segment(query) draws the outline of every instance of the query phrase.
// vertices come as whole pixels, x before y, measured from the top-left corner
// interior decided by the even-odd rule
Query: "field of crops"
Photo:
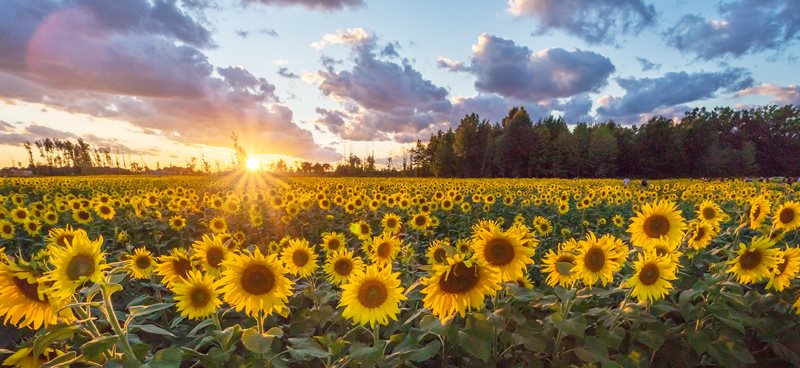
[[[800,339],[797,276],[800,266],[797,229],[800,224],[799,185],[735,181],[711,182],[684,180],[651,181],[648,188],[615,180],[473,180],[350,178],[280,178],[258,173],[220,177],[145,178],[141,177],[0,179],[0,318],[0,360],[11,366],[211,367],[270,366],[336,367],[555,366],[645,367],[650,366],[800,366]]]

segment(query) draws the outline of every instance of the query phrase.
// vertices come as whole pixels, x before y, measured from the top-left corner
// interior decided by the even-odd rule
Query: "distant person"
[[[630,179],[626,177],[627,178],[624,178],[623,182],[625,186],[628,186],[630,182]]]
[[[641,184],[642,187],[644,188],[648,188],[648,184],[646,180],[647,179],[642,179]]]

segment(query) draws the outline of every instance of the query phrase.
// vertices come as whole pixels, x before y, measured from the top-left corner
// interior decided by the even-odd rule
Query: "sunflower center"
[[[382,242],[376,249],[376,251],[377,255],[381,258],[389,258],[391,252],[392,246],[389,242]]]
[[[85,211],[82,211],[78,213],[78,217],[82,220],[88,220],[89,218],[89,213]]]
[[[175,273],[180,277],[185,279],[192,267],[190,260],[182,257],[172,261],[172,265]]]
[[[795,211],[790,208],[786,208],[781,211],[779,215],[779,219],[782,224],[787,224],[792,222],[795,218]]]
[[[704,227],[698,227],[694,237],[693,238],[694,241],[698,241],[702,239],[705,235],[706,231]]]
[[[13,227],[11,225],[7,224],[6,223],[3,227],[3,233],[7,234],[11,234],[13,231]]]
[[[380,280],[366,280],[358,289],[357,297],[361,305],[369,309],[380,307],[388,298],[388,291],[385,285]]]
[[[15,277],[11,277],[13,281],[20,293],[30,300],[38,302],[47,302],[47,298],[45,294],[44,299],[41,299],[38,294],[38,289],[37,285],[29,283],[27,280]]]
[[[603,269],[606,261],[605,256],[605,252],[601,249],[597,247],[592,247],[585,253],[584,259],[585,267],[590,271],[596,273]]]
[[[100,212],[105,215],[110,214],[110,208],[104,206],[100,208]]]
[[[425,217],[423,216],[416,216],[414,220],[416,225],[419,226],[424,226],[426,223],[427,222]]]
[[[386,226],[388,228],[392,228],[396,227],[397,223],[396,219],[392,218],[388,218],[390,219],[387,219]]]
[[[713,208],[709,207],[707,207],[702,210],[702,214],[705,220],[711,220],[715,218],[716,216],[716,212]]]
[[[208,304],[211,299],[211,295],[207,289],[202,287],[199,287],[192,289],[189,296],[192,306],[196,308],[200,308],[204,307]]]
[[[345,276],[349,275],[353,269],[353,262],[348,259],[339,259],[334,263],[333,268],[338,275]]]
[[[743,253],[740,258],[740,264],[742,269],[747,270],[751,270],[755,268],[760,265],[762,257],[761,252],[757,251],[750,251],[748,250]]]
[[[653,285],[658,281],[659,277],[659,269],[657,265],[653,263],[649,263],[644,265],[640,271],[638,276],[641,283],[647,286]]]
[[[752,217],[755,219],[758,219],[761,212],[760,206],[756,205],[757,206],[753,207]]]
[[[360,233],[362,234],[366,234],[370,233],[370,231],[369,226],[365,224],[361,224],[360,227]]]
[[[643,226],[644,231],[647,236],[651,238],[659,238],[664,235],[668,233],[670,229],[670,225],[669,221],[665,216],[661,215],[652,215],[645,220]]]
[[[91,275],[95,271],[94,259],[90,255],[82,254],[77,254],[70,260],[67,266],[67,275],[70,280],[74,281],[79,279],[79,278]]]
[[[242,273],[241,280],[242,287],[248,294],[259,295],[265,294],[272,290],[275,285],[275,275],[270,269],[263,265],[259,264],[252,264],[254,265],[247,266]]]
[[[460,262],[451,267],[449,274],[447,274],[439,279],[439,286],[444,292],[452,294],[461,294],[473,289],[478,283],[480,279],[477,270],[474,266],[468,267],[462,262]]]
[[[331,239],[328,243],[328,248],[333,251],[337,250],[340,246],[341,245],[339,240],[334,238],[335,239]]]
[[[443,263],[446,259],[446,250],[442,248],[438,248],[433,252],[433,257],[436,263]]]
[[[150,267],[151,263],[150,257],[146,255],[139,255],[135,260],[135,264],[137,268],[142,269],[146,269]]]
[[[508,264],[514,259],[514,249],[512,244],[508,240],[495,238],[489,241],[484,248],[484,256],[489,263],[495,266],[503,266]]]
[[[784,256],[783,261],[779,264],[777,268],[778,272],[777,275],[782,275],[785,271],[788,264],[790,260],[790,257],[785,255]]]
[[[224,254],[222,249],[218,247],[211,247],[207,249],[206,255],[206,259],[209,265],[215,268],[219,267],[222,262],[224,258]]]
[[[662,246],[656,246],[655,248],[656,254],[658,257],[662,257],[668,255],[670,252],[670,250]]]
[[[299,267],[303,267],[304,266],[308,263],[309,259],[309,255],[306,251],[302,249],[298,249],[293,252],[292,256],[292,260],[295,266]]]

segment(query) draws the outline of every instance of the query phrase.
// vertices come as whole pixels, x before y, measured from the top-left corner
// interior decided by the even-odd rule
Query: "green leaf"
[[[633,340],[643,344],[649,347],[654,351],[659,349],[665,340],[663,336],[664,332],[663,331],[645,330],[644,331],[638,330],[634,330],[632,334]]]
[[[181,349],[177,347],[170,347],[159,351],[155,353],[151,361],[147,365],[151,368],[176,368],[180,367],[181,362],[183,353]]]
[[[563,302],[566,302],[574,298],[576,294],[576,291],[572,290],[565,289],[559,286],[555,286],[554,291],[555,295]]]
[[[386,345],[386,341],[380,340],[376,346],[369,346],[359,342],[352,343],[349,350],[351,359],[365,366],[375,366],[382,359]]]
[[[588,327],[587,323],[583,316],[577,316],[566,320],[553,318],[553,325],[559,330],[570,335],[577,336],[575,337],[583,338],[585,329]]]
[[[310,338],[288,338],[289,342],[292,346],[286,347],[290,355],[296,359],[305,361],[317,358],[326,358],[330,355],[328,351],[322,348],[317,341]]]
[[[176,303],[157,303],[152,305],[144,306],[133,306],[129,308],[131,318],[132,317],[140,317],[161,311],[167,309],[171,308]]]
[[[168,331],[162,328],[155,325],[149,324],[144,325],[130,325],[131,329],[137,328],[145,332],[164,336],[175,337],[175,335]]]
[[[188,336],[193,336],[197,334],[198,332],[204,328],[214,324],[214,318],[210,318],[203,321],[198,324],[189,332]]]
[[[408,360],[416,362],[421,362],[426,361],[437,355],[441,348],[441,343],[438,339],[434,339],[427,344],[422,348],[417,350],[413,353],[408,356]]]
[[[61,325],[46,329],[44,334],[37,337],[34,341],[32,349],[33,356],[39,357],[45,349],[49,347],[55,342],[59,340],[71,338],[76,330],[76,326],[65,326]]]
[[[42,368],[70,367],[68,365],[75,363],[80,360],[75,351],[70,351],[63,354],[41,365]]]
[[[88,357],[92,357],[97,356],[101,354],[106,351],[109,351],[111,346],[115,344],[117,340],[116,336],[103,335],[96,338],[83,344],[81,347],[82,354]]]
[[[541,329],[535,329],[530,325],[520,325],[512,335],[512,339],[515,343],[522,344],[524,348],[532,352],[542,353],[547,351],[548,338],[545,337]]]
[[[492,344],[492,332],[486,333],[477,329],[467,328],[469,329],[462,330],[458,332],[459,342],[461,349],[481,360],[488,363],[490,357]]]
[[[246,348],[253,353],[262,354],[266,353],[270,351],[274,336],[268,335],[263,335],[259,333],[255,327],[244,330],[242,335],[241,340],[245,347]]]

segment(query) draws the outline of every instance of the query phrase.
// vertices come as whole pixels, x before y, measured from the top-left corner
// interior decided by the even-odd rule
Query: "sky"
[[[492,122],[499,122],[512,106],[524,106],[534,120],[550,115],[561,116],[569,123],[613,121],[639,125],[653,115],[680,117],[688,108],[724,106],[739,108],[768,104],[800,104],[800,46],[800,0],[657,1],[637,0],[400,0],[36,0],[0,0],[0,167],[28,161],[21,142],[45,138],[81,139],[151,166],[184,165],[191,156],[225,164],[231,160],[231,132],[235,132],[243,148],[266,164],[277,158],[335,163],[348,154],[374,154],[379,164],[390,156],[398,163],[403,151],[439,130],[457,127],[459,119],[472,112]]]

